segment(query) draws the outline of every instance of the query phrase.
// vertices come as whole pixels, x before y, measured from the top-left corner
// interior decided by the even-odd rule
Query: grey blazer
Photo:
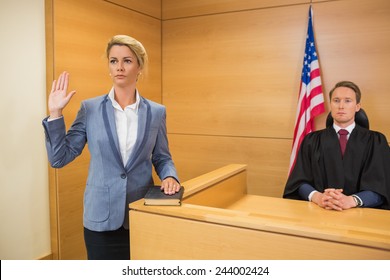
[[[73,160],[82,153],[83,149],[87,143],[90,154],[90,162],[84,197],[84,208],[83,221],[85,227],[91,230],[98,231],[115,230],[123,226],[128,229],[128,204],[143,197],[148,185],[153,184],[152,171],[152,163],[159,178],[173,177],[178,181],[177,173],[169,151],[166,129],[166,111],[164,106],[141,97],[138,112],[139,116],[138,135],[134,148],[128,162],[124,166],[119,149],[119,144],[115,124],[114,109],[108,95],[105,95],[83,101],[77,116],[70,129],[66,133],[65,123],[63,118],[48,122],[46,117],[43,121],[48,158],[52,167],[61,168]]]

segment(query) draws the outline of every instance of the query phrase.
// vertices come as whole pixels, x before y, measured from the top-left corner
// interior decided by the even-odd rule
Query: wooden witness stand
[[[341,212],[325,210],[310,202],[290,200],[279,198],[250,195],[246,194],[246,165],[232,164],[182,183],[185,189],[182,206],[143,206],[143,199],[130,204],[130,237],[131,259],[247,259],[335,259],[390,259],[390,211],[364,208],[356,208]]]

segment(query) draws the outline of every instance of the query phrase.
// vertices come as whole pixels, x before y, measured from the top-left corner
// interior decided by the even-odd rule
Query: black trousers
[[[117,230],[100,232],[92,231],[84,227],[84,238],[86,246],[88,258],[90,260],[130,260],[130,254],[129,230],[122,227]]]

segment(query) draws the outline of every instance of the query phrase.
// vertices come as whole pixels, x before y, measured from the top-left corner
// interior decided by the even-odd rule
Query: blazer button
[[[121,174],[121,178],[124,179],[126,179],[127,175],[126,177],[126,174]]]

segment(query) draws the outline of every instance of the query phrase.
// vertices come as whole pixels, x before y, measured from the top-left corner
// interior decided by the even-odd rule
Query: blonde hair
[[[138,63],[140,67],[142,70],[146,69],[148,62],[148,56],[146,51],[144,47],[140,42],[133,38],[129,36],[125,35],[114,35],[109,41],[107,45],[106,51],[106,55],[108,59],[109,57],[109,53],[112,47],[116,45],[123,46],[127,46],[134,54],[137,58]]]

